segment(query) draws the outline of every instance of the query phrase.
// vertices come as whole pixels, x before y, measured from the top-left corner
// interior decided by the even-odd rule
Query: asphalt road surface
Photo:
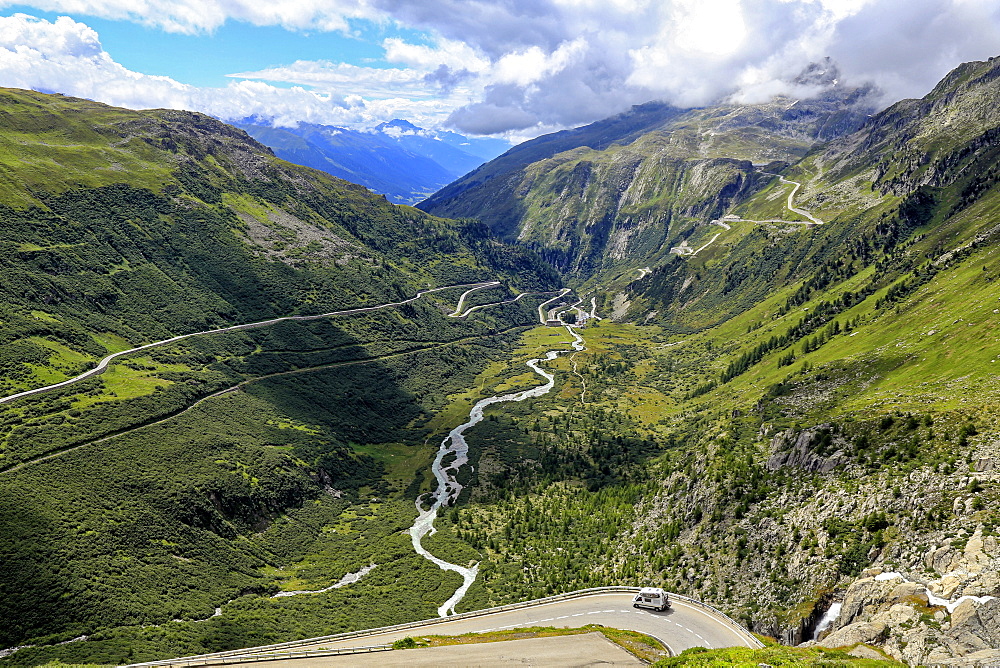
[[[712,648],[739,646],[755,647],[752,642],[725,620],[700,607],[672,598],[672,608],[663,612],[632,608],[633,594],[615,592],[590,595],[480,616],[435,623],[424,628],[417,627],[337,641],[325,641],[298,646],[296,650],[319,647],[351,647],[386,644],[407,636],[428,635],[455,635],[529,626],[577,627],[589,624],[596,624],[650,634],[663,642],[677,655],[685,649],[698,646]]]
[[[325,665],[329,666],[352,665],[350,659],[360,660],[363,655],[287,658],[282,654],[341,650],[385,646],[408,636],[417,638],[429,635],[456,635],[537,626],[574,628],[594,624],[644,633],[659,639],[674,655],[693,647],[717,648],[739,646],[755,648],[763,646],[749,632],[718,613],[676,596],[672,598],[672,609],[662,612],[631,607],[637,588],[630,591],[595,591],[481,614],[469,613],[452,618],[438,619],[396,627],[323,638],[200,656],[138,664],[145,666],[174,666],[217,665],[212,661],[236,663],[257,655],[270,663],[296,661],[297,666]],[[395,661],[404,650],[376,652],[384,666],[391,656]],[[595,657],[577,653],[572,659],[614,660],[613,657]],[[574,663],[569,665],[602,665],[598,663]],[[489,660],[480,665],[490,665]]]

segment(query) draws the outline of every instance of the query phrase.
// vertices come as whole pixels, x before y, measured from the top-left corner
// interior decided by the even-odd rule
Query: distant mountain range
[[[490,138],[471,138],[452,132],[439,132],[420,128],[405,120],[398,119],[383,123],[370,130],[353,130],[339,127],[304,123],[295,128],[280,128],[267,125],[256,119],[248,119],[236,125],[273,150],[278,157],[294,163],[319,169],[332,175],[364,186],[396,203],[415,204],[484,163],[500,155],[511,147],[507,141]]]

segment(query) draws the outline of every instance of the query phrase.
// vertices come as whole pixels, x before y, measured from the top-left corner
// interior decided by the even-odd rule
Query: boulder
[[[980,605],[977,611],[977,613],[984,628],[990,632],[989,642],[995,647],[1000,649],[1000,598],[995,598]]]
[[[821,647],[830,648],[847,647],[863,643],[876,643],[882,640],[888,629],[887,624],[880,622],[857,622],[837,630],[816,643]]]
[[[954,665],[954,655],[944,647],[935,647],[926,656],[923,661],[924,664],[931,666],[940,665],[945,666]]]
[[[963,581],[954,575],[948,575],[935,582],[930,584],[929,589],[935,594],[943,598],[950,599]]]
[[[921,584],[913,582],[903,582],[895,587],[886,597],[885,601],[887,605],[893,605],[899,603],[917,603],[924,606],[928,605],[928,598],[926,588]]]
[[[930,568],[941,574],[947,573],[953,570],[953,565],[957,556],[954,549],[949,546],[943,546],[928,554],[925,559],[925,565]]]
[[[857,621],[867,621],[882,607],[888,594],[899,586],[901,586],[899,580],[877,581],[871,578],[863,578],[852,583],[844,595],[844,599],[838,622],[840,626],[845,626]]]
[[[862,659],[881,660],[886,660],[886,656],[872,648],[863,644],[858,646],[847,653],[851,656]]]
[[[959,651],[959,656],[978,651],[992,649],[990,641],[994,634],[985,628],[977,611],[978,605],[972,600],[966,599],[955,608],[951,616],[951,626],[947,634]]]
[[[965,568],[971,573],[980,573],[985,569],[989,567],[991,559],[984,551],[984,541],[978,536],[974,536],[967,541],[964,553]]]

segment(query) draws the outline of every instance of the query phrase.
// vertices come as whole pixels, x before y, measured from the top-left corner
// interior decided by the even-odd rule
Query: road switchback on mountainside
[[[478,611],[450,617],[366,631],[216,654],[139,664],[143,666],[190,666],[243,661],[251,655],[260,655],[260,660],[285,659],[285,653],[390,645],[398,639],[427,635],[457,635],[538,626],[573,628],[593,624],[643,633],[658,638],[674,655],[693,647],[719,648],[737,646],[756,648],[763,646],[748,631],[713,609],[675,595],[671,596],[672,608],[663,612],[632,608],[632,601],[639,588],[616,587],[593,591],[588,590],[568,595],[487,611]],[[304,657],[299,665],[350,666],[352,656]]]

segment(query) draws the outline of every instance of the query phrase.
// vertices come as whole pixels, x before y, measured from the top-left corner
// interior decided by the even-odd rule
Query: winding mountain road
[[[472,313],[482,309],[516,302],[525,297],[532,296],[543,296],[555,294],[557,298],[570,290],[566,288],[561,289],[558,293],[555,291],[533,292],[524,292],[519,294],[513,298],[497,302],[492,302],[470,307],[463,312],[460,307],[466,295],[477,290],[496,286],[484,285],[483,286],[466,291],[460,300],[460,304],[448,317],[465,318]],[[539,316],[541,324],[545,324],[543,313],[539,309]],[[550,300],[544,303],[549,303]]]
[[[194,337],[259,328],[287,321],[307,321],[374,311],[409,304],[428,294],[445,290],[465,287],[470,289],[463,294],[460,302],[466,295],[475,290],[500,285],[497,281],[479,283],[452,285],[419,291],[415,296],[402,301],[306,316],[287,316],[261,321],[190,333],[151,343],[110,354],[99,361],[95,367],[70,379],[49,385],[20,392],[0,398],[0,404],[65,387],[102,373],[113,360],[141,351],[165,345]]]
[[[210,655],[139,664],[143,666],[166,666],[205,665],[243,657],[259,656],[261,660],[280,657],[282,652],[330,650],[391,644],[399,639],[424,635],[455,635],[535,626],[576,627],[593,624],[641,632],[658,638],[674,655],[693,647],[719,648],[737,646],[758,648],[763,646],[752,634],[717,610],[693,600],[672,594],[672,609],[662,612],[632,608],[632,599],[639,588],[627,587],[610,587],[594,590],[587,590],[530,602],[414,623]],[[352,665],[348,656],[304,659],[301,665]]]
[[[182,416],[205,402],[240,390],[248,385],[273,378],[303,374],[349,366],[382,362],[412,354],[469,342],[481,337],[471,336],[452,340],[424,345],[376,356],[333,362],[326,364],[282,371],[246,379],[234,385],[203,396],[191,404],[151,422],[139,424],[94,439],[76,443],[64,448],[46,453],[35,458],[21,462],[8,468],[0,468],[0,476],[12,474],[24,468],[61,456],[88,446],[97,445],[134,432],[154,427]],[[522,329],[522,325],[500,330],[500,334]]]
[[[787,209],[808,219],[813,223],[819,225],[823,225],[824,221],[820,220],[804,209],[794,207],[793,203],[793,199],[795,195],[800,188],[802,184],[798,182],[787,179],[783,176],[778,174],[765,173],[773,176],[777,176],[782,183],[794,185],[794,187],[788,196],[786,204]]]
[[[786,224],[811,226],[812,225],[825,225],[823,221],[804,209],[796,208],[793,203],[794,197],[803,184],[790,180],[779,174],[760,172],[766,175],[777,177],[782,183],[794,186],[788,195],[785,207],[790,211],[809,219],[805,221],[790,221],[782,219],[776,219],[754,220],[735,217],[735,215],[727,216],[725,220],[712,220],[709,224],[715,224],[727,230],[731,229],[730,222],[744,222],[756,224]],[[670,248],[669,252],[683,257],[691,257],[696,255],[716,241],[722,233],[717,233],[705,244],[696,250],[689,246],[686,239],[678,246]]]
[[[467,312],[463,313],[463,309],[464,303],[468,295],[479,290],[498,287],[502,285],[499,281],[494,281],[478,285],[467,290],[461,295],[453,313],[449,314],[452,317],[462,317],[469,314]]]
[[[571,288],[562,288],[558,295],[538,305],[538,313],[541,324],[547,324],[548,320],[548,314],[545,307],[558,299],[571,292]]]
[[[706,243],[697,249],[694,249],[687,244],[686,240],[679,246],[671,248],[669,252],[674,253],[682,257],[695,256],[716,241],[720,237],[722,233],[717,233]],[[756,221],[747,221],[751,223]]]

